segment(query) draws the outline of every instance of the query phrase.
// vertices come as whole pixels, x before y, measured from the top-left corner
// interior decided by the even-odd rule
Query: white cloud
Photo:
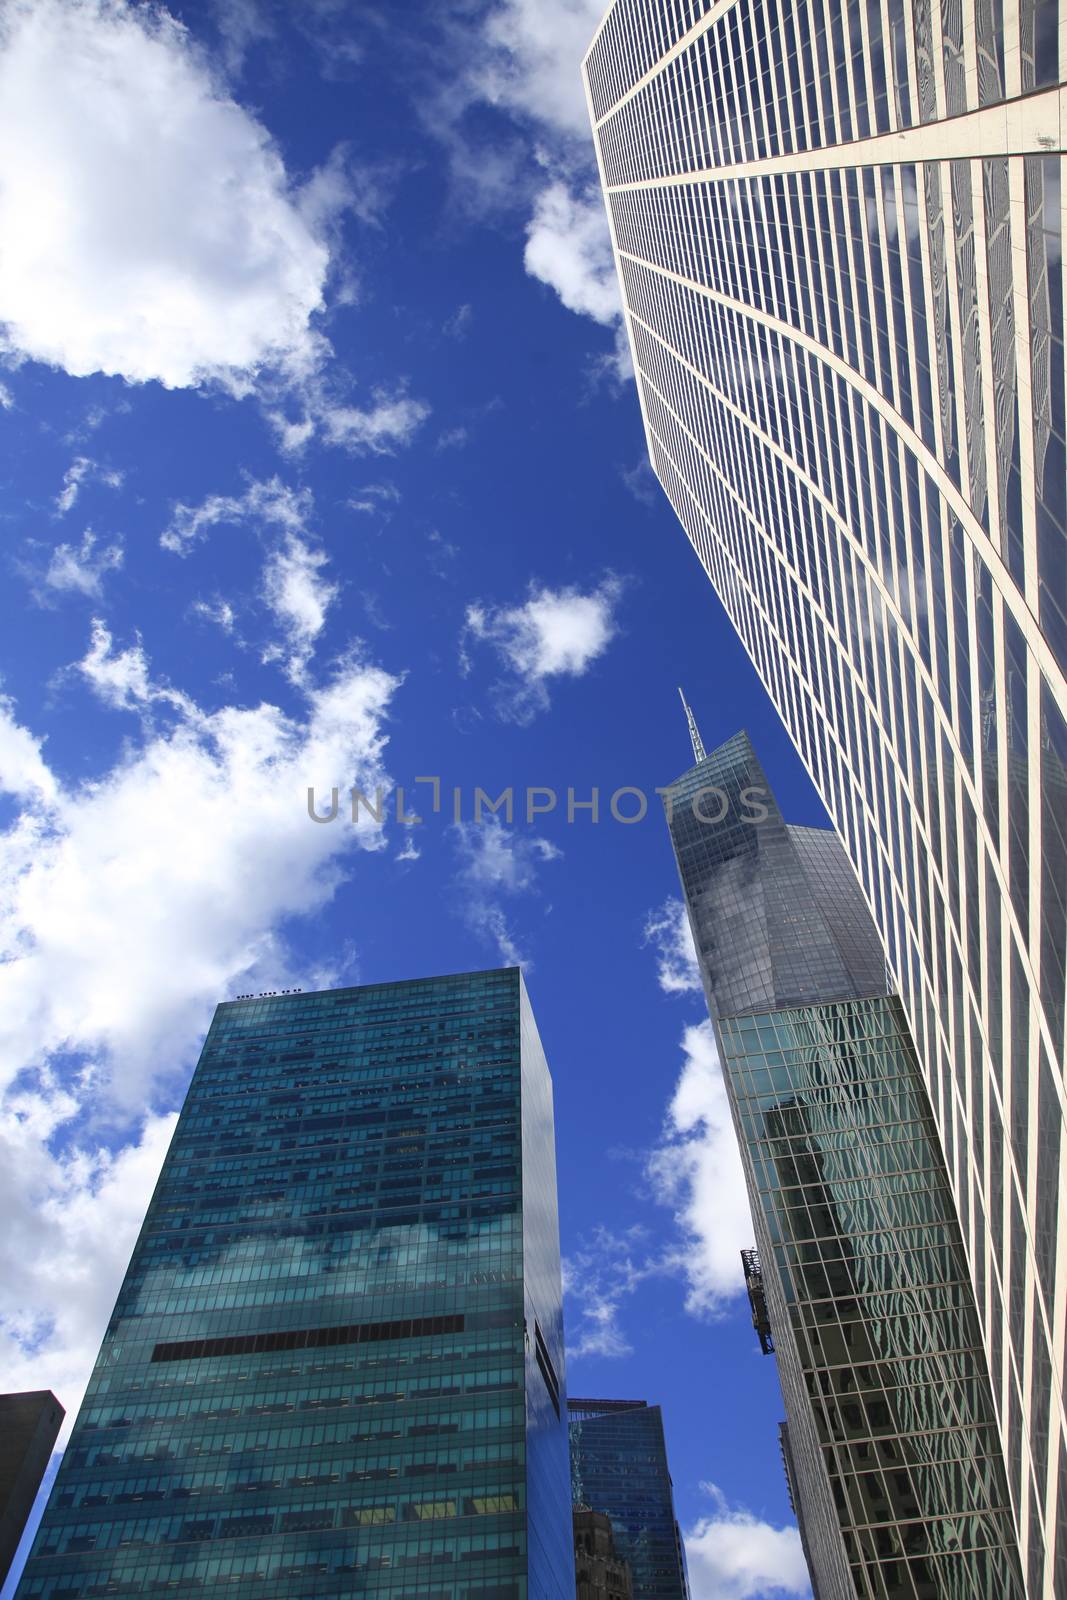
[[[347,875],[355,852],[385,843],[376,823],[316,825],[306,815],[307,788],[390,787],[382,766],[382,721],[398,681],[374,666],[349,659],[328,684],[304,687],[304,717],[289,716],[270,704],[205,713],[182,693],[154,683],[140,643],[118,653],[100,626],[80,670],[110,704],[151,709],[155,720],[107,773],[71,787],[50,771],[33,736],[0,705],[0,776],[5,791],[24,800],[0,859],[0,1193],[6,1223],[0,1242],[0,1358],[12,1383],[55,1388],[70,1410],[76,1405],[172,1125],[170,1111],[216,1001],[232,991],[300,983],[281,930],[287,919],[311,915],[328,902]]]
[[[567,1353],[569,1362],[591,1356],[612,1360],[632,1354],[633,1346],[620,1322],[622,1302],[650,1278],[671,1271],[671,1262],[647,1253],[647,1232],[638,1225],[618,1234],[601,1225],[563,1263],[564,1291],[569,1304]]]
[[[439,435],[434,448],[439,452],[451,449],[462,448],[466,445],[469,439],[469,430],[464,426],[460,425],[450,429],[445,430]]]
[[[577,196],[560,180],[549,185],[538,197],[532,219],[528,225],[525,264],[527,272],[553,288],[568,309],[589,316],[603,325],[614,326],[621,316],[622,307],[606,220],[599,191]]]
[[[103,579],[108,572],[121,569],[124,559],[123,547],[120,541],[97,548],[96,537],[90,529],[86,529],[79,547],[64,542],[55,548],[44,576],[46,586],[61,592],[76,592],[91,598],[100,598]]]
[[[15,721],[13,701],[0,695],[0,793],[29,798],[38,797],[49,801],[56,793],[56,783],[43,758],[40,743],[30,732]]]
[[[139,636],[135,644],[116,654],[111,633],[100,619],[94,619],[88,652],[76,665],[97,696],[111,709],[136,710],[146,707],[152,700],[171,701],[181,706],[181,697],[150,682],[148,662]]]
[[[95,1143],[57,1157],[48,1150],[47,1136],[62,1127],[65,1112],[74,1110],[75,1102],[26,1095],[11,1097],[0,1112],[0,1201],[5,1217],[5,1237],[0,1247],[4,1276],[0,1317],[0,1350],[6,1383],[14,1390],[50,1387],[67,1407],[65,1431],[69,1431],[176,1121],[176,1113],[149,1116],[136,1139],[115,1152]]]
[[[272,643],[263,653],[263,660],[284,659],[290,677],[295,681],[303,674],[339,587],[321,575],[329,557],[306,532],[306,524],[314,517],[314,500],[310,489],[292,489],[275,476],[268,480],[249,480],[245,493],[239,496],[212,495],[196,507],[180,503],[174,505],[171,522],[159,539],[164,549],[184,556],[218,524],[253,524],[267,548],[260,591],[263,602],[280,629],[283,643]],[[222,601],[213,609],[199,601],[194,608],[199,614],[232,630],[234,613],[228,602]]]
[[[213,528],[220,524],[236,525],[247,521],[274,526],[287,533],[299,534],[313,511],[313,497],[309,489],[293,490],[275,476],[268,480],[249,480],[247,491],[241,496],[212,495],[196,507],[179,502],[174,505],[170,524],[159,537],[161,546],[172,553],[184,555]]]
[[[120,488],[124,480],[124,474],[118,471],[101,468],[93,459],[78,455],[64,474],[63,484],[55,502],[58,516],[63,516],[72,509],[77,500],[84,482],[89,478],[93,478],[111,488]]]
[[[0,309],[9,349],[83,377],[95,371],[180,388],[214,379],[245,392],[265,366],[303,374],[316,367],[324,347],[311,319],[321,309],[329,262],[329,246],[307,219],[267,130],[236,103],[186,31],[162,6],[131,5],[127,0],[8,0],[0,26]]]
[[[302,676],[314,648],[315,641],[325,624],[327,611],[339,592],[339,587],[321,577],[321,569],[329,563],[326,554],[294,535],[288,534],[283,545],[268,556],[263,575],[263,595],[266,604],[279,623],[286,637],[288,648],[288,674],[295,682]]]
[[[0,381],[0,409],[5,410],[13,409],[15,404],[13,394],[8,386]]]
[[[702,993],[702,986],[692,933],[684,903],[678,898],[669,898],[657,910],[648,912],[643,931],[643,943],[654,947],[657,959],[657,975],[660,988],[668,994]]]
[[[540,135],[536,160],[551,180],[539,188],[527,228],[526,271],[555,291],[568,309],[614,331],[614,353],[599,364],[615,380],[633,376],[610,237],[596,170],[580,65],[604,10],[601,0],[502,0],[487,13],[469,91],[521,120],[534,123]]]
[[[370,409],[326,403],[322,404],[319,415],[322,432],[327,442],[340,446],[352,453],[390,454],[398,446],[409,444],[420,425],[430,415],[430,407],[424,402],[401,394],[387,395],[378,395]]]
[[[480,822],[457,822],[451,829],[460,864],[457,876],[462,914],[469,927],[494,946],[503,965],[530,966],[509,923],[501,898],[536,892],[539,867],[561,858],[562,852],[547,839],[508,828],[497,816],[486,812]]]
[[[389,482],[383,482],[366,485],[345,502],[348,508],[362,514],[385,514],[385,506],[399,503],[402,495],[395,485]]]
[[[604,12],[603,0],[505,0],[490,12],[485,25],[487,55],[476,72],[482,94],[490,102],[539,122],[563,136],[589,140],[589,123],[579,67]]]
[[[378,826],[316,826],[306,815],[306,786],[388,785],[381,772],[381,718],[398,680],[371,666],[348,662],[331,683],[306,690],[307,717],[300,723],[269,704],[204,713],[188,697],[153,682],[141,644],[116,654],[106,630],[98,624],[81,670],[106,702],[125,707],[151,705],[168,725],[124,757],[108,775],[73,791],[51,780],[49,804],[24,813],[7,837],[0,901],[0,1032],[11,1071],[42,1063],[55,1050],[80,1050],[107,1063],[122,1093],[142,1096],[158,1061],[178,1067],[206,1011],[240,974],[281,951],[272,930],[281,915],[303,913],[325,903],[338,881],[344,850],[382,843]],[[36,781],[23,744],[15,775],[23,792]]]
[[[236,625],[237,614],[233,606],[221,596],[216,596],[212,601],[196,600],[191,607],[191,613],[206,622],[210,622],[218,626],[226,633],[233,633]]]
[[[776,1527],[739,1507],[731,1507],[715,1485],[703,1485],[714,1501],[714,1513],[700,1519],[685,1532],[684,1539],[693,1600],[767,1600],[773,1596],[809,1596],[809,1576],[796,1526]]]
[[[622,582],[611,574],[587,594],[572,586],[556,590],[532,585],[528,599],[518,607],[489,607],[477,604],[468,606],[461,643],[461,660],[469,668],[466,640],[491,644],[510,673],[510,681],[497,686],[497,703],[500,714],[525,723],[550,704],[546,681],[558,676],[582,676],[616,635],[615,608],[622,591]]]
[[[684,1066],[669,1105],[663,1139],[649,1157],[646,1170],[658,1200],[672,1207],[682,1238],[675,1256],[688,1281],[686,1309],[695,1314],[715,1314],[725,1302],[744,1291],[739,1251],[752,1243],[754,1235],[741,1160],[711,1022],[687,1026],[683,1033]]]

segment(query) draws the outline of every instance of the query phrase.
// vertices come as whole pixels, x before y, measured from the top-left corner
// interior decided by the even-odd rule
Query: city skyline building
[[[218,1006],[17,1596],[21,1600],[174,1592],[331,1600],[354,1593],[398,1600],[574,1600],[574,1572],[551,1079],[520,970],[511,969],[233,1001]]]
[[[952,1186],[980,1317],[1029,1593],[1067,1595],[1067,1261],[1064,1045],[1067,938],[1067,486],[1062,238],[1066,37],[1054,0],[1000,9],[965,0],[858,0],[825,10],[796,0],[614,0],[595,35],[582,68],[651,463],[822,797],[864,890],[917,1048]]]
[[[616,1552],[611,1521],[606,1514],[588,1508],[575,1506],[573,1512],[576,1600],[633,1600],[633,1588],[629,1565]]]
[[[903,1009],[887,988],[882,948],[842,845],[831,830],[786,824],[747,735],[742,732],[664,789],[664,804],[748,1187],[758,1250],[741,1253],[760,1348],[775,1355],[788,1418],[783,1452],[806,1557],[821,1600],[1023,1600],[1025,1591],[976,1309],[944,1162]]]
[[[689,1592],[685,1553],[675,1512],[661,1407],[642,1400],[571,1399],[568,1404],[572,1495],[574,1507],[587,1507],[610,1518],[616,1552],[629,1567],[634,1600],[688,1600]]]
[[[6,1580],[50,1460],[66,1411],[50,1390],[0,1394],[0,1588]]]

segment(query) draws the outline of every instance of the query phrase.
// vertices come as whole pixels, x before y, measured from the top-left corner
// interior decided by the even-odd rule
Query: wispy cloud
[[[53,550],[43,581],[48,588],[61,593],[75,592],[97,600],[102,596],[103,580],[107,573],[120,569],[125,561],[121,539],[98,547],[96,536],[91,529],[86,529],[79,547],[63,542]]]
[[[498,712],[503,718],[525,724],[550,705],[548,683],[558,677],[581,677],[603,653],[618,631],[615,613],[623,588],[621,580],[610,573],[599,585],[585,593],[572,585],[558,590],[534,585],[522,605],[493,607],[478,603],[468,606],[460,646],[462,666],[471,670],[470,644],[489,644],[506,670],[506,677],[495,686],[494,697]]]
[[[345,502],[348,508],[362,514],[378,515],[384,513],[387,507],[398,504],[401,499],[401,493],[395,484],[387,481],[364,485],[351,497]]]
[[[121,488],[125,475],[119,471],[100,467],[98,463],[86,456],[77,456],[64,474],[62,486],[55,500],[57,514],[62,517],[74,507],[85,481],[92,479],[114,489]]]
[[[657,976],[660,988],[667,994],[702,993],[702,986],[691,929],[683,900],[669,897],[661,906],[647,914],[643,932],[643,944],[654,948],[657,960]]]
[[[562,852],[547,839],[508,827],[498,817],[487,813],[480,822],[455,822],[450,829],[459,862],[456,878],[463,918],[472,929],[495,948],[504,965],[531,966],[510,923],[504,902],[524,894],[537,893],[540,867],[561,858]]]
[[[652,1248],[647,1229],[637,1225],[621,1232],[600,1225],[564,1260],[564,1290],[569,1304],[567,1353],[570,1361],[592,1356],[608,1359],[621,1358],[632,1353],[633,1347],[622,1323],[622,1305],[648,1279],[671,1273],[673,1264]]]
[[[216,526],[249,522],[261,525],[272,525],[287,533],[300,534],[313,511],[314,501],[310,489],[292,489],[276,475],[266,480],[249,479],[245,494],[237,496],[213,495],[194,507],[178,501],[173,507],[170,523],[160,537],[160,546],[172,553],[184,556]]]

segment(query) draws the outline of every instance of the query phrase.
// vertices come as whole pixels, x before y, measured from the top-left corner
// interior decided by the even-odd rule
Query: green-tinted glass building
[[[102,1595],[225,1595],[232,1600],[348,1600],[573,1600],[574,1585],[551,1081],[521,976],[513,969],[419,981],[244,999],[218,1007],[17,1598],[21,1600],[83,1600]]]
[[[831,832],[785,824],[749,741],[742,733],[690,769],[666,793],[665,804],[746,1174],[770,1325],[787,1410],[790,1477],[816,1592],[825,1600],[1021,1600],[1023,1590],[1002,1456],[961,1232],[925,1088],[899,999],[888,993],[881,948],[844,850]]]
[[[569,1402],[572,1494],[575,1506],[606,1514],[611,1521],[616,1552],[630,1567],[634,1600],[689,1600],[684,1550],[675,1514],[661,1409],[644,1401],[574,1399]]]

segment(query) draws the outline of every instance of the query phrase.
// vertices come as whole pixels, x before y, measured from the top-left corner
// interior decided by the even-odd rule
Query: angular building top
[[[746,737],[740,734],[699,762],[663,794],[696,950],[715,1023],[724,1080],[740,1144],[759,1250],[742,1252],[755,1329],[763,1351],[775,1350],[787,1411],[790,1485],[814,1586],[824,1600],[917,1600],[985,1594],[1021,1600],[1023,1588],[973,1295],[967,1283],[962,1238],[917,1061],[897,997],[886,994],[881,949],[839,839],[830,831],[786,825]]]
[[[858,884],[836,839],[828,830],[786,825],[747,733],[740,732],[691,768],[667,788],[664,800],[712,1015],[727,1015],[881,993],[886,991],[885,957]]]
[[[64,1408],[51,1391],[31,1391],[0,1395],[0,1588],[4,1584],[22,1537],[65,1415]]]

